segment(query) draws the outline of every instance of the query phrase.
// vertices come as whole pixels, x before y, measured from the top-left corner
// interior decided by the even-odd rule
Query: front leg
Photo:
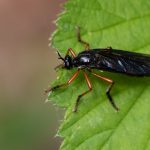
[[[57,85],[51,88],[47,88],[49,89],[45,90],[45,93],[52,92],[50,91],[55,91],[57,89],[62,87],[67,86],[71,83],[72,83],[72,82],[78,75],[80,70],[78,69],[73,75],[66,83]]]
[[[67,51],[65,56],[67,56],[70,52],[72,56],[74,59],[76,56],[75,52],[71,49],[73,48],[69,48]]]

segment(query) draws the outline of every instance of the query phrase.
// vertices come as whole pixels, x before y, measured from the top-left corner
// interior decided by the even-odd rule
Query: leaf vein
[[[133,103],[129,108],[125,114],[124,117],[122,117],[116,126],[115,130],[113,131],[103,144],[101,148],[102,148],[106,145],[106,141],[107,143],[108,141],[113,135],[118,128],[119,126],[128,115],[131,110],[138,100],[140,100],[140,98],[142,95],[144,91],[148,86],[145,86],[141,91],[141,93],[140,91],[137,97],[136,97]]]

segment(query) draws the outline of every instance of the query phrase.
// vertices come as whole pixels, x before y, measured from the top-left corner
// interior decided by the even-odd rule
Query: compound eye
[[[68,54],[65,58],[65,67],[68,69],[72,68],[72,60],[70,56]]]
[[[67,61],[66,64],[67,67],[71,66],[70,65],[69,61]]]
[[[70,64],[68,60],[66,60],[65,63],[65,67],[68,69],[70,69]]]

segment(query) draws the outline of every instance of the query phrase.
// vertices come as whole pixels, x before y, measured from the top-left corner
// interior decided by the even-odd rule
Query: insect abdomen
[[[97,69],[113,72],[123,73],[128,75],[139,76],[150,76],[150,62],[140,61],[137,59],[138,60],[134,60],[131,58],[126,58],[122,56],[116,55],[114,56],[111,52],[108,56],[108,54],[105,56],[104,57],[105,53],[101,54],[100,53],[99,59],[100,60],[98,60],[93,64],[95,64],[93,67],[93,65],[90,67]]]

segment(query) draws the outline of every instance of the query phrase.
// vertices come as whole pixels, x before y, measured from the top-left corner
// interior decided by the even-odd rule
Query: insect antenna
[[[56,70],[60,68],[64,68],[64,64],[63,63],[59,65],[54,68]],[[64,61],[66,60],[61,56],[59,52],[57,50],[58,57],[59,55],[58,59],[60,59]]]
[[[59,52],[57,50],[58,57],[59,55],[58,59],[60,59],[64,61],[66,60],[61,56]]]

